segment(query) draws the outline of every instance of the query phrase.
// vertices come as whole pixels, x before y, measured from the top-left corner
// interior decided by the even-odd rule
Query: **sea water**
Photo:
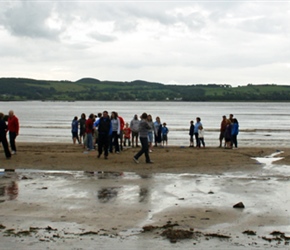
[[[205,140],[206,146],[215,147],[219,145],[219,129],[223,114],[228,117],[231,112],[239,123],[240,131],[238,138],[239,147],[255,146],[265,147],[269,146],[280,147],[286,147],[290,146],[290,142],[288,138],[290,130],[290,103],[256,102],[134,102],[100,101],[53,102],[31,101],[26,102],[0,102],[0,112],[7,114],[9,110],[14,110],[15,114],[19,119],[20,123],[20,134],[16,141],[27,142],[54,142],[69,143],[72,141],[71,136],[71,122],[75,115],[79,117],[84,112],[88,117],[90,113],[96,114],[105,110],[109,112],[116,111],[124,118],[125,122],[130,122],[135,114],[139,116],[144,112],[151,114],[154,121],[156,116],[160,116],[162,124],[165,121],[169,130],[168,139],[168,144],[178,146],[189,146],[189,130],[190,120],[195,121],[196,117],[200,117],[205,131]]]

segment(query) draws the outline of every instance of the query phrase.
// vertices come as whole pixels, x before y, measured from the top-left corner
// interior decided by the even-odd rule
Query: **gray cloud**
[[[50,15],[52,10],[51,4],[30,2],[16,2],[16,3],[4,8],[3,14],[1,19],[1,23],[12,35],[25,37],[38,38],[54,39],[59,35],[60,31],[52,29],[47,26],[46,21]]]

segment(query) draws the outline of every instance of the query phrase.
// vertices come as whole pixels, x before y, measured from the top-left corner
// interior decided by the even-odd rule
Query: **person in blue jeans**
[[[141,116],[141,120],[139,124],[139,137],[141,144],[141,149],[133,158],[133,159],[135,163],[139,163],[138,158],[143,154],[145,154],[146,163],[153,163],[150,159],[149,155],[148,138],[148,132],[151,128],[148,122],[147,117],[148,117],[147,113],[143,113]]]

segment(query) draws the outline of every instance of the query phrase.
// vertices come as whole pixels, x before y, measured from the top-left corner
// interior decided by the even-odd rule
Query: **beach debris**
[[[194,232],[189,230],[178,229],[174,229],[170,228],[171,229],[167,229],[161,233],[161,236],[163,236],[170,240],[171,243],[176,243],[178,239],[179,240],[184,239],[189,239],[193,237]]]
[[[231,236],[225,235],[214,233],[208,233],[210,234],[206,234],[203,236],[211,237],[215,237],[223,239],[227,239],[231,238]]]
[[[88,232],[84,232],[79,234],[80,236],[89,235],[98,235],[99,233],[100,232],[90,231],[86,231]]]
[[[1,230],[6,228],[7,227],[1,224],[0,225],[0,230]]]
[[[255,236],[256,234],[257,233],[251,230],[247,230],[242,233],[245,234]]]
[[[236,204],[232,207],[235,208],[245,208],[244,204],[241,202],[240,202]]]

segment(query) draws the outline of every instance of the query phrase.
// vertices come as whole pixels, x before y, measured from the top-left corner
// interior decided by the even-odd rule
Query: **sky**
[[[290,85],[290,1],[137,1],[108,1],[78,0],[64,1],[60,0],[8,1],[0,0],[0,77],[21,77],[45,80],[63,80],[76,81],[82,78],[89,77],[101,80],[120,81],[142,80],[167,84],[189,85],[196,84],[229,84],[233,86],[252,84],[269,84]]]

